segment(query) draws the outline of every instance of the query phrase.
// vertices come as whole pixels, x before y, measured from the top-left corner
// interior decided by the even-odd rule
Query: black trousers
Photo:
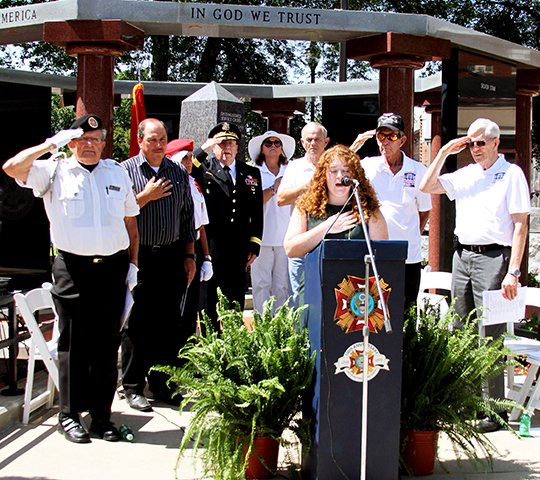
[[[60,334],[58,344],[60,396],[60,411],[67,414],[75,414],[88,410],[94,419],[109,420],[118,378],[117,362],[120,339],[120,318],[124,307],[126,288],[126,279],[129,263],[127,250],[108,257],[89,257],[60,252],[54,261],[53,268],[54,285],[52,293],[59,319]]]
[[[230,302],[235,301],[239,303],[242,310],[244,309],[246,285],[246,266],[248,253],[246,248],[241,247],[242,243],[231,238],[215,240],[210,241],[210,249],[213,259],[213,265],[214,275],[207,283],[206,312],[217,328],[217,316],[216,305],[218,300],[217,289],[220,288],[225,296]]]
[[[141,245],[139,249],[139,259],[138,285],[133,289],[134,304],[126,325],[122,333],[122,382],[126,392],[142,394],[147,381],[152,392],[165,395],[168,391],[165,383],[167,376],[156,372],[149,373],[150,366],[159,365],[178,365],[178,352],[192,332],[192,327],[180,317],[180,303],[186,287],[186,279],[184,268],[185,244],[177,242],[168,246],[157,248]]]
[[[420,283],[421,271],[421,263],[407,264],[405,266],[405,276],[404,295],[405,299],[404,310],[405,315],[410,307],[416,304]]]

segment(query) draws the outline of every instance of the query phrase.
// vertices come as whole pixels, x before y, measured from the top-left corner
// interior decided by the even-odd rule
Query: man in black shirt
[[[138,132],[139,154],[121,163],[133,181],[137,201],[141,209],[138,221],[140,238],[138,283],[133,292],[134,304],[122,337],[122,360],[123,384],[127,402],[132,408],[142,411],[148,411],[152,409],[143,392],[147,380],[155,399],[171,402],[172,391],[165,385],[166,377],[158,373],[147,373],[150,367],[156,365],[177,365],[177,354],[191,333],[181,320],[181,305],[184,294],[196,271],[194,249],[196,235],[193,219],[193,205],[187,172],[180,164],[165,157],[167,142],[167,133],[165,125],[157,119],[145,119],[139,125]]]

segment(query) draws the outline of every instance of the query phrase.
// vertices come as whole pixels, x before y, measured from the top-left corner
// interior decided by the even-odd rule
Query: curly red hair
[[[297,208],[316,218],[324,218],[326,215],[326,208],[328,201],[327,174],[330,165],[334,159],[339,159],[345,162],[349,169],[349,176],[359,181],[359,187],[358,191],[366,219],[367,221],[380,206],[378,198],[361,165],[359,157],[346,146],[339,144],[327,150],[323,153],[319,160],[314,174],[307,191],[299,197],[296,204]],[[353,209],[358,215],[358,210],[354,197],[349,201],[353,205]]]

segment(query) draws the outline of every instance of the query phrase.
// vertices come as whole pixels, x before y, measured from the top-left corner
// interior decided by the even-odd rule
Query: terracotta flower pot
[[[401,451],[403,459],[409,469],[415,476],[430,475],[433,473],[437,448],[438,435],[438,431],[403,431],[401,437]]]
[[[259,437],[254,439],[254,443],[251,454],[249,458],[245,474],[246,479],[267,479],[274,478],[277,466],[279,447],[279,441],[268,437]]]

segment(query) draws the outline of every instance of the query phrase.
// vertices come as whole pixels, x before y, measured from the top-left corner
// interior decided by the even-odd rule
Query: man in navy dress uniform
[[[192,174],[203,190],[210,220],[207,230],[208,243],[213,263],[214,275],[207,284],[207,298],[206,313],[216,322],[217,287],[221,289],[229,301],[237,301],[244,308],[246,284],[246,271],[259,253],[263,228],[263,206],[260,170],[237,160],[238,145],[241,135],[239,128],[232,123],[222,122],[212,128],[205,143],[194,152],[195,159]],[[213,150],[213,155],[208,156],[205,150]]]

